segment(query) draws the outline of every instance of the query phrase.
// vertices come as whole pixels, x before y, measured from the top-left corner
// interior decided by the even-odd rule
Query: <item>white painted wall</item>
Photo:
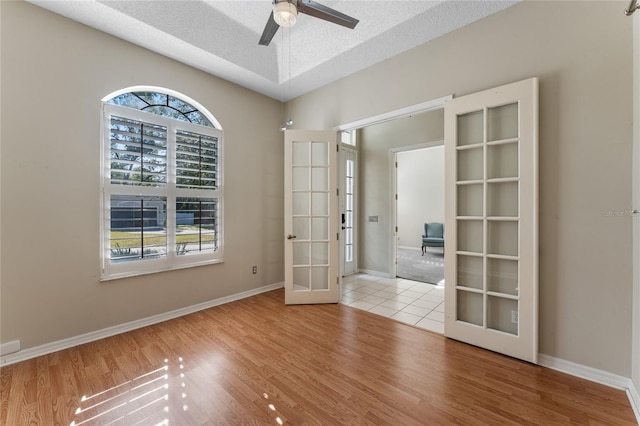
[[[398,246],[420,248],[425,222],[437,222],[444,223],[444,145],[417,150],[398,152],[396,156],[398,161],[397,178],[398,199],[397,206]]]
[[[627,377],[631,377],[633,264],[632,253],[632,221],[630,217],[611,215],[606,212],[628,210],[631,203],[632,161],[632,113],[633,49],[632,20],[622,14],[629,1],[526,1],[291,101],[288,105],[291,117],[300,128],[328,128],[451,94],[459,96],[536,76],[540,82],[540,265],[540,353]],[[383,239],[372,224],[365,224],[360,235],[360,267],[389,273],[389,236]],[[388,183],[388,158],[369,166],[367,156],[372,153],[362,152],[361,171],[375,185],[380,174]],[[363,214],[384,209],[383,199],[369,198],[361,192]],[[369,235],[376,235],[375,244],[361,244]]]

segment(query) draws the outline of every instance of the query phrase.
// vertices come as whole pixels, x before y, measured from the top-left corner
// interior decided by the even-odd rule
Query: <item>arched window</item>
[[[222,129],[213,116],[196,102],[170,90],[154,88],[122,91],[103,98],[104,126],[102,142],[103,199],[102,218],[102,280],[218,262],[222,261],[223,236],[222,217]]]
[[[215,127],[207,117],[199,110],[187,102],[169,94],[149,91],[124,92],[107,100],[109,104],[125,106],[143,111],[178,120],[198,124],[209,127]]]

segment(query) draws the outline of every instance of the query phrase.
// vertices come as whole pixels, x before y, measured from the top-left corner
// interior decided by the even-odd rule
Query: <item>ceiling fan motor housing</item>
[[[296,21],[298,12],[296,4],[287,0],[282,0],[276,2],[273,9],[273,13],[274,19],[277,24],[282,27],[290,27],[294,25]]]

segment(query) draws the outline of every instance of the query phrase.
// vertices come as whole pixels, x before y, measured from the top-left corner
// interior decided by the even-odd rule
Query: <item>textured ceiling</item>
[[[271,0],[244,1],[240,0],[114,0],[77,0],[73,1],[31,0],[32,3],[133,43],[279,100],[287,100],[327,84],[511,6],[522,0],[414,0],[410,1],[394,0],[347,1],[315,0],[320,3],[360,20],[359,24],[352,30],[303,14],[299,14],[297,24],[289,29],[279,29],[269,46],[259,46],[258,42],[271,11]]]

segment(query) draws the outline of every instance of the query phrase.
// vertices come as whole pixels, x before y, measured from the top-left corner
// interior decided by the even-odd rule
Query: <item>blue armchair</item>
[[[422,256],[425,252],[427,247],[442,247],[444,252],[444,223],[424,223],[424,233],[422,236]]]

